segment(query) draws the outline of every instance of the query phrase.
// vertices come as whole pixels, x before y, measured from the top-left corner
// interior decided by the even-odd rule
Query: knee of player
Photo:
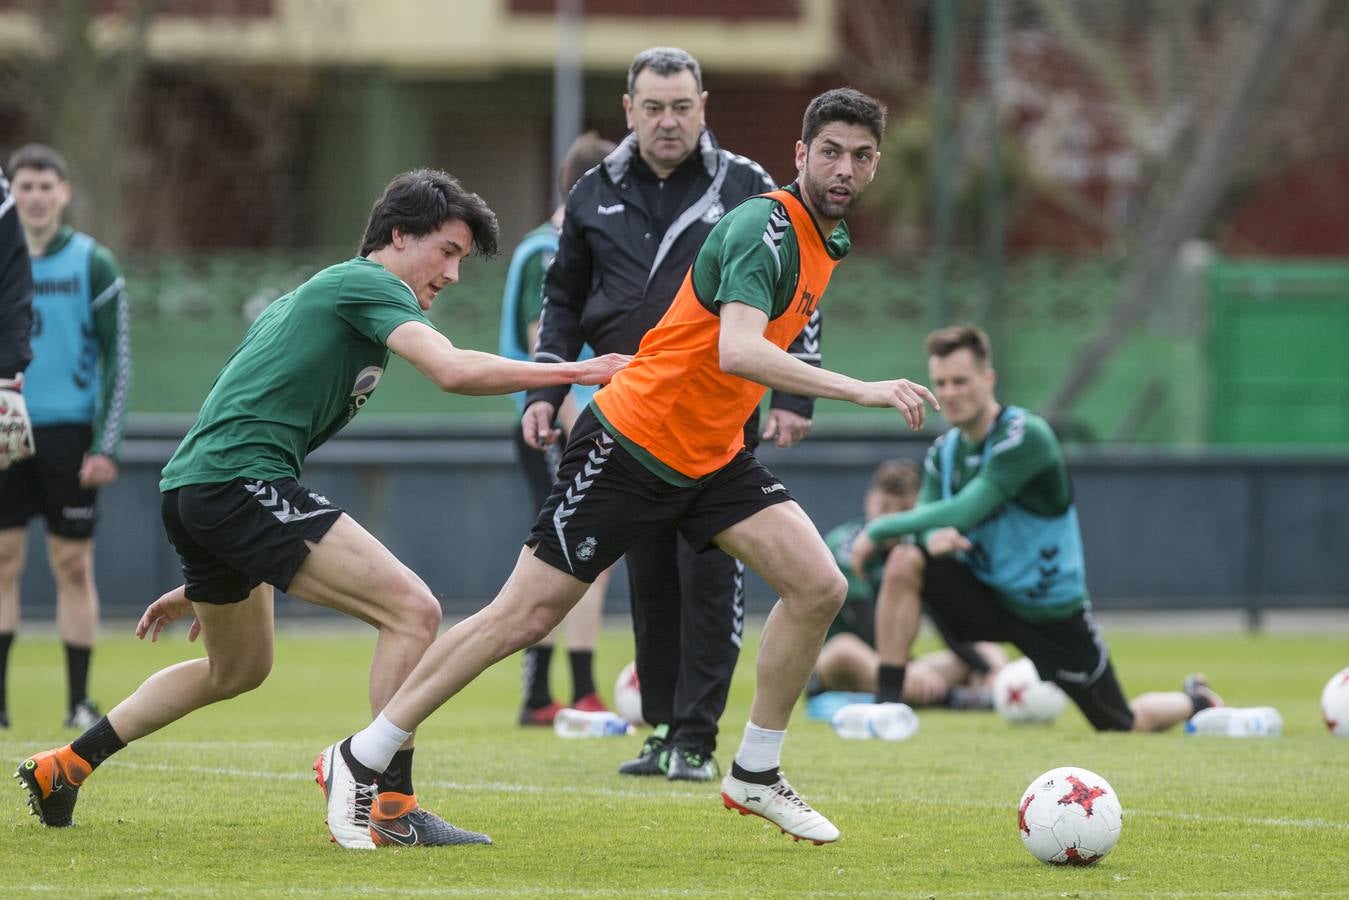
[[[244,659],[235,660],[226,665],[220,665],[213,661],[211,670],[217,691],[224,700],[255,689],[263,684],[271,671],[273,657],[270,650]]]
[[[55,576],[65,582],[75,584],[83,584],[91,577],[92,567],[92,554],[82,547],[76,547],[52,555],[50,560]]]
[[[925,559],[920,549],[915,544],[898,544],[887,553],[883,573],[883,580],[908,584],[916,584],[921,582],[925,564]]]
[[[409,570],[390,594],[398,598],[393,608],[394,628],[417,637],[429,645],[436,638],[442,619],[442,609],[438,600],[422,580]]]
[[[22,572],[24,560],[24,555],[15,548],[0,545],[0,582],[14,582]]]
[[[821,616],[832,620],[841,608],[846,598],[848,587],[846,578],[836,567],[829,571],[820,573],[819,580],[805,596],[813,610]]]

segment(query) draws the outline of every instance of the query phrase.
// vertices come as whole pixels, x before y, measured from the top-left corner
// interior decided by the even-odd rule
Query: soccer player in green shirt
[[[929,334],[926,343],[932,387],[952,428],[933,444],[927,455],[917,508],[871,521],[853,543],[852,566],[862,573],[879,544],[912,534],[916,543],[898,546],[887,557],[877,611],[878,703],[898,702],[921,612],[924,608],[949,640],[1011,642],[1033,661],[1042,679],[1055,682],[1070,696],[1096,730],[1160,731],[1184,721],[1199,710],[1222,703],[1200,675],[1189,676],[1182,691],[1147,693],[1127,702],[1114,672],[1106,645],[1092,617],[1086,586],[1081,538],[1069,475],[1056,437],[1043,419],[1021,408],[998,403],[990,342],[982,330],[958,325]]]
[[[497,219],[485,202],[444,172],[422,169],[397,176],[374,205],[358,256],[324,270],[264,310],[218,376],[194,424],[162,472],[162,513],[167,533],[182,561],[185,584],[150,604],[136,629],[154,639],[168,622],[191,613],[196,619],[188,638],[203,634],[208,657],[179,663],[152,675],[130,696],[69,745],[32,756],[18,769],[34,813],[48,826],[70,826],[79,785],[109,755],[197,709],[255,688],[266,679],[272,665],[273,589],[350,614],[379,630],[370,672],[369,696],[375,710],[381,709],[436,636],[442,613],[438,601],[423,581],[342,510],[299,482],[304,459],[367,404],[392,354],[400,355],[446,392],[486,396],[557,383],[605,383],[627,360],[615,354],[573,364],[536,364],[455,347],[425,316],[440,290],[458,281],[461,261],[473,251],[489,257],[497,247]],[[371,835],[381,845],[487,843],[485,836],[455,828],[417,805],[411,777],[413,739],[410,735],[380,782]]]

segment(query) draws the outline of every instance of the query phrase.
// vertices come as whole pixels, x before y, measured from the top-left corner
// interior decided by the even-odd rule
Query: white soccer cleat
[[[721,795],[725,808],[738,811],[742,815],[756,815],[769,821],[796,840],[807,840],[817,845],[833,842],[839,838],[841,832],[825,817],[816,811],[796,794],[782,774],[773,785],[762,785],[742,781],[729,774],[722,779]]]
[[[371,833],[372,808],[378,792],[377,784],[365,784],[358,781],[344,759],[339,741],[320,753],[314,764],[317,782],[324,792],[327,804],[327,824],[332,837],[340,846],[350,849],[372,849],[376,846]]]

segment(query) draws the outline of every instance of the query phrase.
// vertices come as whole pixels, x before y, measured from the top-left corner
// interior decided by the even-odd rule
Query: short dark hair
[[[990,340],[985,332],[971,325],[955,325],[929,333],[925,341],[925,350],[928,355],[943,358],[962,349],[969,349],[981,366],[987,366],[992,361],[992,350]]]
[[[463,221],[472,233],[473,250],[478,256],[491,257],[498,251],[498,225],[496,215],[480,196],[464,189],[457,179],[443,171],[424,168],[402,174],[393,179],[373,206],[359,253],[362,258],[392,243],[394,228],[407,235],[417,237],[431,233],[450,220]]]
[[[41,171],[53,171],[63,180],[68,180],[68,168],[65,158],[57,150],[42,144],[30,143],[21,147],[12,154],[8,163],[7,170],[12,178],[20,168],[29,168]]]
[[[886,106],[876,99],[851,88],[836,88],[813,98],[804,113],[801,141],[808,146],[825,126],[833,122],[842,122],[868,128],[879,146],[884,134],[887,112]]]
[[[615,143],[604,138],[596,131],[591,130],[581,135],[574,141],[561,162],[558,175],[561,194],[564,200],[577,181],[589,170],[602,162],[616,147]]]
[[[685,70],[692,73],[697,89],[700,93],[703,88],[700,65],[693,56],[680,48],[670,47],[652,47],[639,52],[634,58],[629,69],[627,80],[627,94],[632,95],[637,76],[645,69],[649,68],[656,74],[662,76],[671,76]]]
[[[874,472],[870,486],[871,490],[897,497],[918,494],[921,480],[918,466],[911,460],[888,460],[881,463]]]

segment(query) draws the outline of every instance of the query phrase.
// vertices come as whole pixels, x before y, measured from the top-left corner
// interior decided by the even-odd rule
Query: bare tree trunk
[[[1081,350],[1045,411],[1046,418],[1059,420],[1092,383],[1128,335],[1159,298],[1171,272],[1178,249],[1200,232],[1219,202],[1260,107],[1261,99],[1276,91],[1287,70],[1297,43],[1308,27],[1322,19],[1328,0],[1301,0],[1296,4],[1279,0],[1263,0],[1260,16],[1254,27],[1255,42],[1236,75],[1211,130],[1204,135],[1172,201],[1148,232],[1134,261],[1125,274],[1120,300],[1111,315]]]

